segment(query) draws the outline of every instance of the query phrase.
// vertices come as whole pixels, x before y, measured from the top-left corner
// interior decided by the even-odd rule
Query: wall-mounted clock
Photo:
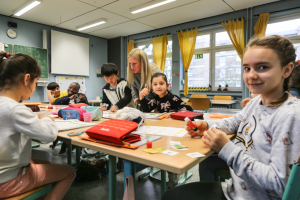
[[[8,29],[7,32],[8,37],[13,38],[11,39],[15,39],[17,36],[17,32],[16,31],[12,29]]]

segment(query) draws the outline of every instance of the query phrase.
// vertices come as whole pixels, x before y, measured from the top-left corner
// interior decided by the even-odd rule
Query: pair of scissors
[[[70,137],[74,136],[78,136],[84,133],[86,131],[79,131],[75,132],[72,132],[68,133],[68,136],[72,136]]]

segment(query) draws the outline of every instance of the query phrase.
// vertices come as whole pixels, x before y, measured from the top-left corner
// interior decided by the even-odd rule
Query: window
[[[224,29],[217,29],[207,32],[199,32],[196,41],[194,56],[191,63],[188,73],[189,83],[189,87],[207,87],[210,85],[212,86],[212,90],[216,91],[220,84],[224,88],[227,84],[230,90],[242,90],[241,85],[241,61],[233,46],[233,45],[227,33]]]
[[[167,77],[168,83],[172,83],[172,38],[170,37],[168,37],[167,53],[166,57],[165,66],[164,74],[165,73]],[[149,62],[154,63],[153,48],[153,46],[151,40],[149,41],[138,43],[136,43],[135,46],[137,48],[143,49],[146,53],[148,57],[149,61]]]
[[[280,35],[286,37],[288,37],[294,45],[296,52],[297,57],[296,60],[300,60],[300,17],[298,13],[297,15],[293,15],[281,17],[270,19],[268,25],[267,24],[266,36],[275,35]]]

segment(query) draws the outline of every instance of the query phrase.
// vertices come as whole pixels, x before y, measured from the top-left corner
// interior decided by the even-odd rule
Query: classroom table
[[[166,171],[172,172],[181,175],[213,153],[213,151],[205,146],[200,138],[190,138],[188,134],[183,137],[173,137],[163,136],[160,140],[153,142],[153,148],[161,147],[164,150],[170,150],[170,141],[180,141],[180,143],[189,147],[187,151],[178,151],[179,154],[172,156],[161,154],[149,154],[143,151],[147,146],[142,146],[135,150],[125,148],[121,148],[98,143],[80,139],[79,137],[72,137],[71,139],[67,134],[71,131],[64,131],[58,133],[59,138],[65,139],[70,138],[72,144],[77,146],[91,149],[105,153],[110,155],[109,160],[109,200],[116,200],[116,156],[132,162],[134,168],[134,163],[139,163],[146,166],[149,166],[161,169],[161,193],[163,194],[166,189]],[[145,125],[173,127],[181,128],[185,127],[186,122],[172,119],[155,120],[147,119]],[[198,152],[205,155],[205,157],[197,158],[191,158],[185,154],[193,152]],[[211,114],[205,113],[203,118],[208,119]],[[79,153],[77,153],[76,160],[79,164]],[[86,128],[76,129],[76,131],[89,129],[85,127]],[[98,123],[108,119],[102,119],[94,123]],[[227,137],[233,138],[233,134]]]
[[[211,103],[214,105],[220,105],[225,106],[230,108],[228,109],[232,109],[234,104],[236,104],[237,101],[235,100],[211,100]]]

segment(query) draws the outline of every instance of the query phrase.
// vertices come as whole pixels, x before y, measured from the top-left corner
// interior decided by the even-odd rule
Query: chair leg
[[[161,182],[161,179],[157,177],[155,177],[155,173],[156,174],[162,170],[160,169],[155,169],[155,171],[153,167],[151,167],[149,178],[150,179],[157,182]]]
[[[185,174],[183,178],[179,180],[177,185],[175,186],[179,186],[185,184],[185,183],[193,174],[187,171],[186,173],[185,171]]]

